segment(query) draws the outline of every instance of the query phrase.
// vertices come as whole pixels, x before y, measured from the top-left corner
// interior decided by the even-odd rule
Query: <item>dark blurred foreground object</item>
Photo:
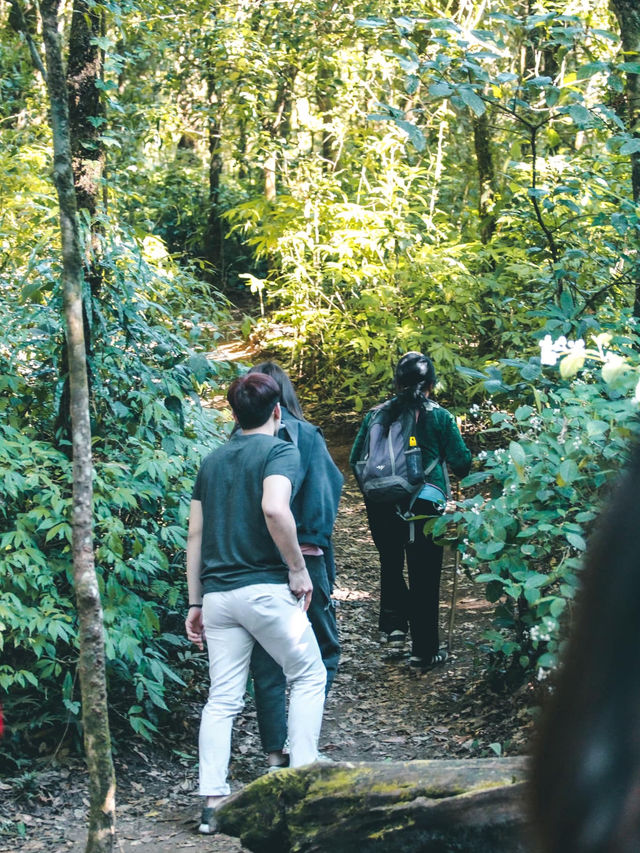
[[[533,767],[532,790],[533,819],[541,853],[638,853],[640,849],[640,541],[640,450],[636,447],[627,470],[608,503],[588,544],[581,596],[565,659],[555,691],[542,724]]]
[[[530,853],[520,840],[521,833],[525,838],[524,817],[526,764],[523,758],[317,764],[294,770],[284,770],[261,777],[227,800],[217,813],[220,831],[240,838],[243,846],[256,853],[371,853],[449,853]]]

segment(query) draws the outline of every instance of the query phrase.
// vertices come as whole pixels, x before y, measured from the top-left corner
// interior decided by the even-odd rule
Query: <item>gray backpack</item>
[[[425,470],[422,466],[422,456],[415,437],[415,431],[419,410],[405,410],[395,419],[390,421],[389,402],[375,408],[365,438],[361,459],[355,463],[355,476],[365,499],[373,503],[396,504],[409,507],[426,482],[427,476],[441,460],[436,458]],[[439,404],[426,399],[422,409],[429,412]]]

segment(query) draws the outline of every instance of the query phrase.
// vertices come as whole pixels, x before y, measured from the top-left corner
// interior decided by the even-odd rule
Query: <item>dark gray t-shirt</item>
[[[256,583],[287,583],[288,570],[268,531],[261,506],[264,479],[271,475],[283,475],[292,482],[292,495],[296,487],[296,478],[299,468],[299,454],[295,446],[278,438],[260,433],[248,435],[235,433],[230,440],[205,458],[198,473],[192,495],[192,499],[201,501],[203,513],[201,576],[203,593],[229,590]]]

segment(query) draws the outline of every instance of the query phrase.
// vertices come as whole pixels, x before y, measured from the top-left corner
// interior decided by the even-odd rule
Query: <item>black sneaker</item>
[[[201,815],[201,820],[198,831],[202,834],[215,834],[218,830],[218,826],[215,814],[215,809],[212,807],[203,807]]]

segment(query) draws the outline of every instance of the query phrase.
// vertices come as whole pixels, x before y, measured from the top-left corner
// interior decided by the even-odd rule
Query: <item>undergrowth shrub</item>
[[[184,552],[190,490],[202,457],[226,435],[228,425],[222,413],[201,406],[199,396],[230,376],[230,366],[207,359],[225,316],[222,304],[208,303],[193,276],[175,266],[157,241],[138,243],[105,235],[100,256],[104,278],[99,299],[87,299],[91,349],[89,355],[94,466],[94,527],[96,564],[104,610],[109,701],[115,732],[123,721],[142,737],[150,738],[171,705],[171,689],[181,689],[193,663],[183,632],[184,600]],[[0,464],[4,472],[0,485],[0,677],[6,725],[3,751],[13,762],[22,762],[31,748],[49,749],[64,723],[68,735],[80,732],[79,686],[76,681],[76,618],[72,584],[70,447],[64,414],[65,382],[58,267],[38,260],[38,272],[24,271],[31,300],[16,304],[15,281],[5,278],[0,284],[3,315],[13,317],[0,346]],[[191,307],[178,312],[178,302]],[[207,316],[196,313],[206,305]]]
[[[477,494],[461,501],[452,515],[430,523],[437,536],[457,536],[463,568],[486,587],[486,597],[496,605],[494,627],[484,636],[494,670],[512,684],[532,676],[543,679],[557,664],[563,641],[570,629],[573,603],[579,588],[583,554],[601,506],[628,456],[631,441],[640,431],[638,415],[640,363],[636,337],[595,335],[592,349],[585,349],[582,341],[570,346],[561,338],[554,357],[563,356],[558,368],[541,364],[539,356],[524,360],[503,360],[489,372],[465,371],[492,392],[494,404],[508,401],[508,409],[493,409],[485,435],[494,447],[481,452],[480,468],[461,482]]]

